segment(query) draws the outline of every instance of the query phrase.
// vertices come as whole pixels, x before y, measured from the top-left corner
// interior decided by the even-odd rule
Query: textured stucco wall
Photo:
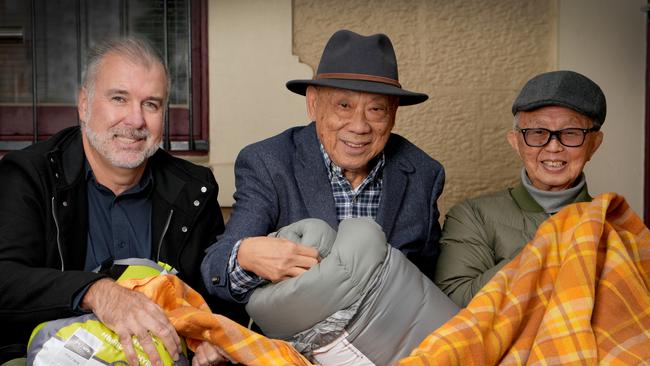
[[[445,166],[447,178],[444,194],[439,203],[443,213],[455,203],[465,198],[500,189],[517,181],[521,163],[504,138],[512,123],[510,106],[520,87],[534,74],[554,69],[556,56],[556,6],[554,1],[522,0],[453,1],[443,0],[368,0],[364,1],[334,0],[293,0],[293,52],[305,63],[316,69],[324,44],[332,33],[341,28],[346,28],[365,35],[381,32],[390,36],[396,50],[400,72],[400,81],[406,89],[428,93],[431,100],[419,105],[400,108],[395,131],[405,136]]]

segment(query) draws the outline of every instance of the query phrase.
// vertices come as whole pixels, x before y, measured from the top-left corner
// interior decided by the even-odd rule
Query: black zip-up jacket
[[[0,360],[21,355],[34,327],[44,321],[78,315],[72,307],[75,295],[89,284],[103,277],[103,275],[83,271],[87,245],[87,202],[83,147],[79,127],[71,127],[60,132],[48,140],[19,151],[10,152],[0,162],[0,320],[3,330],[0,334]],[[224,229],[223,218],[217,201],[218,186],[210,170],[171,156],[161,149],[148,160],[155,182],[152,197],[152,259],[170,264],[180,272],[178,276],[203,295],[214,311],[240,321],[244,320],[243,309],[208,298],[200,274],[200,266],[205,250]]]

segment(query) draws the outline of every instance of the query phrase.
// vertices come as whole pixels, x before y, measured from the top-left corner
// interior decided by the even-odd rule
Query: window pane
[[[24,45],[30,29],[30,12],[29,1],[0,1],[0,23],[3,33],[0,43],[0,103],[31,103],[32,98],[31,73],[31,54]]]
[[[123,35],[138,35],[149,39],[167,59],[170,72],[172,89],[170,93],[169,129],[172,139],[188,139],[190,132],[189,122],[190,38],[189,26],[196,26],[189,22],[188,0],[36,0],[32,1],[16,0],[0,0],[0,139],[32,140],[35,110],[39,138],[44,138],[63,128],[77,123],[76,98],[81,78],[81,65],[85,59],[87,50],[105,38]],[[202,121],[192,127],[194,138],[205,139],[203,135],[207,129]],[[195,13],[205,6],[205,2],[198,0],[193,5]],[[192,99],[200,97],[201,83],[197,83],[197,93]],[[14,30],[23,37],[9,38]],[[36,19],[32,36],[32,15]],[[36,70],[35,84],[31,75]],[[31,108],[35,96],[36,109]],[[31,4],[36,5],[33,14]],[[34,85],[37,92],[33,96]]]
[[[170,95],[170,103],[174,105],[183,105],[187,107],[188,87],[188,41],[187,2],[183,0],[169,0],[167,4],[167,49],[168,67],[170,72],[172,88]],[[161,52],[165,53],[164,31],[164,0],[153,1],[149,0],[135,0],[130,2],[129,14],[130,22],[130,29],[135,33],[146,36]]]
[[[38,0],[36,4],[36,38],[37,82],[37,99],[40,104],[49,104],[73,106],[76,102],[78,70],[77,52],[78,48],[76,27],[75,0]],[[76,117],[71,115],[72,123],[76,123]]]

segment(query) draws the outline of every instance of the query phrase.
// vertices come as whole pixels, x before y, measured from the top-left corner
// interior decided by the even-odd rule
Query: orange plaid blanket
[[[573,365],[629,365],[650,364],[650,232],[621,196],[611,193],[597,196],[592,202],[567,206],[540,226],[535,237],[516,258],[499,272],[494,277],[461,312],[426,338],[408,357],[401,360],[398,365]]]
[[[246,328],[227,318],[217,314],[212,314],[201,295],[187,285],[177,277],[172,275],[161,275],[140,279],[132,279],[119,282],[122,286],[142,293],[161,306],[179,334],[186,339],[190,349],[195,350],[201,341],[208,341],[222,348],[232,361],[240,364],[265,366],[270,365],[312,365],[305,358],[286,342],[269,339]]]

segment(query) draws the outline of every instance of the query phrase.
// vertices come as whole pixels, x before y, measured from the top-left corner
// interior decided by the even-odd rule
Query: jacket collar
[[[78,179],[85,177],[84,166],[85,156],[81,136],[81,132],[79,127],[74,127],[65,130],[55,148],[47,153],[48,160],[55,166],[54,172],[64,178],[60,184],[67,186],[72,184]],[[176,203],[181,192],[186,182],[181,176],[187,178],[192,175],[180,173],[181,169],[171,162],[171,157],[168,152],[159,149],[147,162],[155,183],[154,185],[157,192],[171,204]],[[192,179],[196,188],[197,194],[204,185],[207,191],[201,193],[207,193],[215,189],[209,182],[201,182],[196,179]],[[190,207],[193,201],[188,202],[178,202],[181,207],[185,206]],[[164,164],[165,168],[161,168]]]
[[[377,218],[377,222],[382,226],[387,238],[391,237],[392,231],[405,196],[409,182],[409,175],[415,172],[415,167],[409,160],[404,158],[404,154],[398,151],[399,147],[395,137],[391,135],[384,150],[386,160],[384,168],[381,199]]]
[[[165,161],[170,159],[169,154],[160,148],[152,157],[148,159],[149,168],[153,176],[155,189],[159,196],[164,199],[170,204],[177,205],[181,207],[189,207],[191,202],[184,202],[179,197],[187,182],[180,178],[178,174],[171,174]],[[199,193],[200,188],[196,188],[196,193]]]
[[[170,156],[166,151],[159,149],[147,162],[154,181],[154,196],[152,210],[152,247],[155,253],[167,221],[174,217],[185,216],[184,222],[190,224],[212,194],[216,194],[217,187],[183,168],[180,163]],[[86,198],[84,165],[85,157],[79,126],[66,129],[54,136],[54,148],[45,154],[52,167],[53,177],[56,183],[57,191],[69,191],[76,196],[76,200],[84,202],[84,211]],[[65,249],[63,253],[71,253],[75,251]],[[84,184],[74,186],[80,182]],[[193,202],[198,201],[198,206]],[[174,214],[170,215],[173,208]],[[80,228],[75,228],[76,233]]]
[[[78,179],[83,179],[83,170],[85,158],[81,136],[80,128],[78,126],[65,129],[52,137],[54,146],[51,150],[46,152],[46,158],[49,164],[57,188],[59,189],[67,187],[73,184]]]
[[[323,219],[331,226],[336,229],[338,225],[334,200],[331,192],[331,188],[326,167],[319,147],[320,145],[316,134],[315,123],[313,122],[297,132],[294,141],[296,141],[295,161],[299,162],[295,167],[295,177],[302,196],[303,201],[310,217],[319,217]]]
[[[544,212],[544,210],[533,198],[521,183],[514,187],[510,189],[510,194],[513,199],[521,209],[525,211],[538,213],[539,212]],[[573,202],[573,203],[582,202],[590,202],[592,199],[588,192],[586,181],[582,189],[578,194]]]
[[[211,197],[218,194],[218,188],[209,181],[198,176],[184,167],[179,159],[175,159],[166,151],[159,149],[147,162],[154,178],[154,194],[152,216],[152,235],[153,253],[159,253],[162,238],[168,236],[165,231],[175,229],[180,226],[188,230],[193,224],[196,218],[206,205]],[[167,250],[164,245],[162,251]]]
[[[337,229],[338,225],[335,206],[327,171],[320,149],[320,144],[316,134],[315,123],[313,122],[295,134],[296,150],[294,159],[300,163],[295,166],[295,175],[304,202],[310,217],[321,217],[333,227]],[[388,238],[391,233],[409,182],[408,176],[416,170],[413,164],[399,153],[397,140],[391,135],[384,150],[386,160],[383,173],[382,196],[376,222],[381,225]]]

